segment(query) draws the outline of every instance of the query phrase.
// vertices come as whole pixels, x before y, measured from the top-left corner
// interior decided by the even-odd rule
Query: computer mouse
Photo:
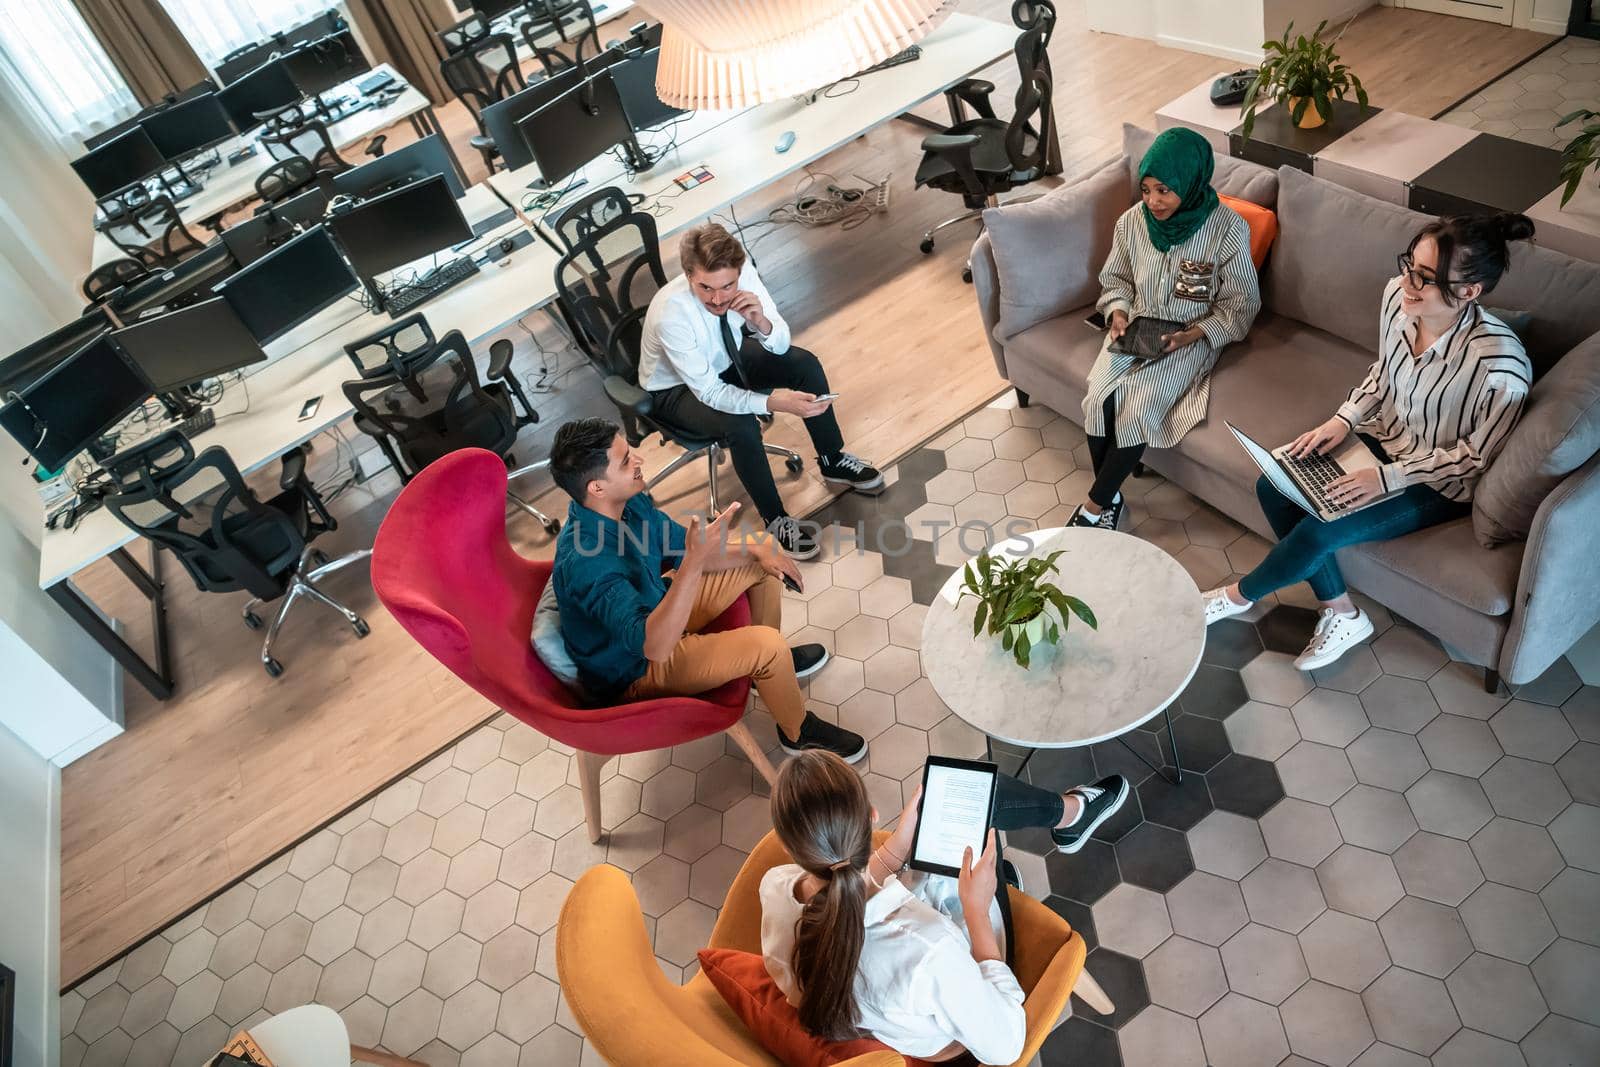
[[[792,147],[797,137],[793,131],[785,131],[779,137],[774,146],[774,151],[779,154],[785,153]]]

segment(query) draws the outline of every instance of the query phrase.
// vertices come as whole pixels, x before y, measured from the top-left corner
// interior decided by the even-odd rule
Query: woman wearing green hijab
[[[1116,224],[1112,250],[1099,276],[1103,292],[1096,306],[1107,322],[1107,340],[1091,370],[1083,409],[1095,479],[1086,499],[1073,514],[1070,525],[1115,529],[1123,508],[1120,486],[1137,466],[1146,447],[1171,448],[1206,414],[1211,369],[1222,346],[1244,338],[1260,307],[1257,275],[1250,255],[1248,226],[1238,214],[1220,203],[1211,182],[1214,164],[1212,148],[1198,132],[1176,127],[1157,136],[1138,167],[1141,202],[1124,213]],[[1162,335],[1162,356],[1148,360],[1109,349],[1140,316],[1187,324]]]

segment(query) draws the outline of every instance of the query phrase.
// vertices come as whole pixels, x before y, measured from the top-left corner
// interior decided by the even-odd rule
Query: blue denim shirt
[[[646,493],[628,500],[619,523],[573,500],[558,539],[552,575],[564,642],[590,695],[604,700],[618,695],[647,671],[644,649],[646,619],[664,597],[670,583],[662,572],[682,559],[687,530],[660,510]]]

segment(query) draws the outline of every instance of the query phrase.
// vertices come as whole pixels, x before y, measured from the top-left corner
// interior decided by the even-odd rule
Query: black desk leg
[[[1167,734],[1173,753],[1173,766],[1171,775],[1161,762],[1153,763],[1129,743],[1126,734],[1117,737],[1118,741],[1148,767],[1160,774],[1165,780],[1174,785],[1180,785],[1183,778],[1183,771],[1170,715],[1170,709],[1163,709],[1163,715]],[[1155,737],[1157,759],[1161,761],[1159,738]]]
[[[174,689],[166,631],[166,617],[158,551],[152,549],[151,571],[147,571],[122,548],[112,554],[113,563],[151,600],[155,666],[148,662],[111,627],[94,608],[65,580],[45,589],[49,596],[122,667],[159,700],[169,699]]]

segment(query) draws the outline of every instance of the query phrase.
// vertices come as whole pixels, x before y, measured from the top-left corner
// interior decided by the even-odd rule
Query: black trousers
[[[1095,479],[1088,494],[1089,498],[1097,507],[1104,509],[1112,506],[1123,482],[1130,476],[1141,460],[1146,448],[1144,443],[1122,447],[1116,446],[1115,395],[1114,391],[1105,398],[1102,409],[1106,430],[1106,436],[1086,436],[1095,475]]]
[[[663,419],[692,433],[726,440],[736,472],[766,524],[786,513],[762,444],[762,428],[755,415],[733,414],[712,409],[700,401],[686,385],[653,392],[656,409]],[[746,374],[743,381],[732,366],[721,375],[724,380],[761,393],[786,388],[820,395],[829,391],[827,376],[816,356],[807,350],[792,345],[783,355],[772,354],[751,338],[746,338],[740,348],[740,360]],[[832,407],[804,422],[818,456],[835,454],[843,449],[842,435]]]

